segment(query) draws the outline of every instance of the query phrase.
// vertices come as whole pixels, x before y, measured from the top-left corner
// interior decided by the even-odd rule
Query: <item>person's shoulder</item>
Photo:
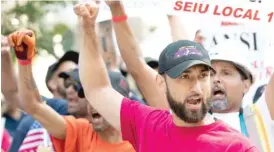
[[[157,109],[155,108],[147,105],[141,104],[141,103],[127,98],[123,98],[122,103],[122,104],[124,107],[125,108],[138,110],[138,112],[142,112],[142,111],[148,114],[164,114],[166,115],[171,114],[166,110]]]
[[[237,130],[231,127],[227,124],[220,120],[218,120],[218,124],[217,129],[220,134],[218,135],[221,136],[224,141],[229,141],[233,147],[239,147],[237,148],[247,150],[255,146],[250,140]]]
[[[67,101],[63,99],[56,98],[52,98],[50,99],[48,98],[45,100],[48,105],[67,105]]]
[[[63,99],[51,98],[53,99],[49,99],[45,100],[45,103],[57,112],[62,115],[67,115],[68,113],[67,111],[68,105],[67,101]]]
[[[81,128],[85,127],[83,128],[89,128],[91,125],[87,119],[83,118],[76,118],[73,116],[69,115],[67,116],[63,116],[64,120],[65,118],[66,123],[76,127],[79,128],[79,127]]]
[[[151,123],[149,124],[155,124],[161,122],[166,122],[163,120],[165,120],[170,116],[170,112],[166,110],[157,109],[153,107],[148,106],[135,101],[131,100],[127,98],[124,98],[122,104],[122,112],[128,112],[132,113],[136,116],[140,117],[143,119],[145,119]]]
[[[239,136],[241,139],[241,137],[245,137],[244,135],[237,130],[232,127],[226,123],[221,120],[218,120],[216,123],[216,130],[220,132],[221,133],[230,135],[232,135],[227,137],[235,136]]]

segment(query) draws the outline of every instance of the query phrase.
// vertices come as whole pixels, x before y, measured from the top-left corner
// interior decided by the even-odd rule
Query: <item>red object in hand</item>
[[[14,48],[16,57],[19,61],[20,64],[25,65],[30,64],[32,59],[35,55],[36,54],[35,43],[35,36],[33,32],[34,31],[26,30],[20,30],[22,31],[17,31],[9,35],[8,37],[10,45]]]

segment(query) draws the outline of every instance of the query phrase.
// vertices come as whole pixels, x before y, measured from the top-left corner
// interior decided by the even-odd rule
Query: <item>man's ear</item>
[[[161,75],[157,74],[156,79],[156,81],[159,87],[166,92],[167,90],[166,84],[164,76],[165,75]]]
[[[251,83],[250,79],[245,79],[247,80],[243,80],[244,86],[244,91],[245,95],[249,90],[251,85]]]

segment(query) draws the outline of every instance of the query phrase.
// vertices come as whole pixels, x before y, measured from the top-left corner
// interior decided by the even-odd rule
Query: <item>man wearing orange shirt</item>
[[[56,151],[59,152],[64,151],[67,149],[71,149],[74,151],[85,151],[85,149],[78,149],[79,143],[83,143],[84,145],[89,147],[93,150],[97,152],[113,151],[126,152],[130,152],[134,151],[132,146],[127,142],[122,140],[120,132],[115,129],[93,108],[88,103],[85,97],[84,91],[81,85],[79,75],[78,69],[76,69],[71,72],[67,73],[64,72],[59,75],[59,77],[64,78],[64,85],[67,90],[72,89],[76,91],[77,89],[78,93],[79,100],[84,100],[87,104],[87,115],[86,119],[75,119],[73,116],[65,117],[66,122],[66,135],[65,139],[59,139],[52,136],[52,141]],[[128,82],[126,80],[120,73],[116,72],[109,71],[109,77],[111,81],[113,88],[125,96],[129,97],[129,93],[130,91]],[[77,140],[74,139],[77,138]]]
[[[20,30],[9,35],[9,43],[14,48],[16,56],[18,60],[19,78],[19,93],[25,111],[35,119],[40,122],[50,135],[56,152],[89,152],[93,151],[100,152],[131,152],[135,151],[131,145],[127,142],[122,140],[121,134],[111,126],[107,125],[101,116],[89,106],[87,106],[87,115],[84,120],[83,118],[77,119],[72,116],[63,117],[42,101],[37,87],[33,78],[31,62],[36,53],[35,44],[35,36],[33,32],[29,30]],[[65,86],[66,88],[78,90],[74,92],[77,93],[81,87],[79,79],[78,70],[75,70],[71,73],[63,73],[59,75],[65,79]],[[113,85],[114,89],[120,87],[120,89],[115,89],[122,94],[126,93],[128,84],[116,73],[113,76],[113,81],[120,86]],[[84,96],[83,90],[78,94],[82,97],[78,102],[82,102],[84,101],[88,103]],[[89,121],[97,125],[92,126]]]

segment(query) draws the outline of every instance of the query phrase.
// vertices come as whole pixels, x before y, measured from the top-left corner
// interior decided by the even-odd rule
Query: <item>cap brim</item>
[[[209,67],[210,69],[214,71],[214,70],[211,66],[211,65],[203,61],[197,60],[190,60],[183,62],[177,65],[170,69],[166,72],[168,76],[174,79],[178,77],[185,71],[191,67],[197,65],[204,65]]]
[[[228,59],[217,58],[213,58],[212,57],[211,62],[218,61],[226,62],[230,63],[243,72],[244,75],[249,79],[250,79],[252,84],[254,83],[255,77],[251,70],[250,70],[244,65],[239,64],[232,61]]]

